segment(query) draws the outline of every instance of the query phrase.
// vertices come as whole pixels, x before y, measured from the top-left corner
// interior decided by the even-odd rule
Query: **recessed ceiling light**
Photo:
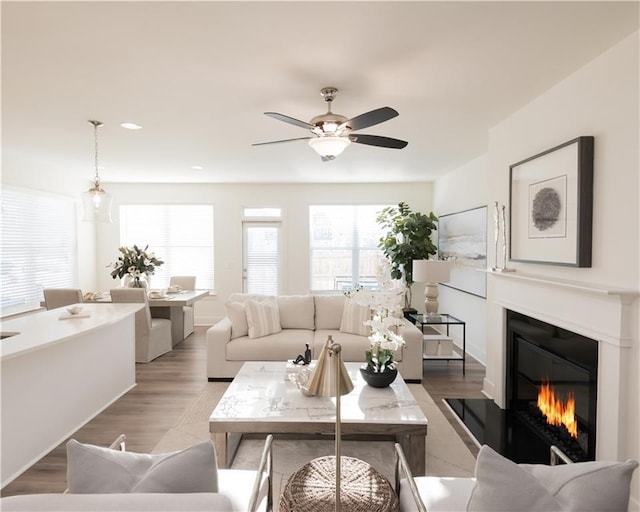
[[[195,165],[191,167],[192,169],[197,170],[202,170],[204,169],[203,166],[197,165]]]
[[[128,122],[124,122],[120,125],[124,128],[132,130],[137,130],[142,128],[142,126],[135,123]]]

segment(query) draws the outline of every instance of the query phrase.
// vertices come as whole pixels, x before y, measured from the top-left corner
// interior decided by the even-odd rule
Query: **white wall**
[[[215,228],[215,295],[196,304],[196,324],[208,325],[214,323],[224,315],[224,303],[230,294],[241,291],[242,235],[242,213],[244,207],[281,207],[283,212],[283,294],[309,293],[309,235],[308,205],[313,204],[395,204],[404,200],[414,211],[431,212],[432,184],[426,183],[346,184],[188,184],[183,185],[167,184],[150,185],[126,184],[109,184],[109,190],[114,197],[114,223],[110,225],[99,225],[97,238],[98,264],[98,276],[97,289],[106,290],[116,285],[105,267],[117,258],[117,249],[119,245],[119,227],[118,204],[171,203],[203,203],[214,204]]]
[[[491,194],[489,187],[489,156],[485,154],[450,172],[437,180],[434,186],[434,213],[439,216],[458,212],[482,206],[489,206]],[[466,322],[466,348],[468,353],[484,364],[486,363],[486,299],[445,286],[439,286],[439,311],[445,312],[457,317]],[[488,207],[488,240],[493,240],[492,221],[493,209]],[[457,329],[451,329],[451,333],[454,338],[455,343],[461,346],[461,336]],[[492,251],[488,250],[487,258],[492,258]],[[488,260],[488,264],[492,264],[492,260]]]

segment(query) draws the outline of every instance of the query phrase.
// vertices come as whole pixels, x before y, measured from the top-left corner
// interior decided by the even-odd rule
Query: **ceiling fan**
[[[314,117],[309,123],[275,112],[265,112],[266,115],[287,123],[310,130],[312,135],[307,137],[303,137],[251,144],[255,146],[304,140],[308,140],[308,144],[320,155],[323,161],[332,160],[353,142],[368,145],[397,149],[401,149],[407,146],[408,142],[398,139],[374,135],[356,134],[352,132],[378,124],[391,119],[399,115],[397,111],[389,107],[382,107],[348,119],[342,115],[331,113],[331,104],[338,91],[335,87],[326,87],[321,90],[321,94],[327,103],[328,109],[327,113]]]

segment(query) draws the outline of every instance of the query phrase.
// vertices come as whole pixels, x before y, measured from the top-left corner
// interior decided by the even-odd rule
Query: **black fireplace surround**
[[[519,420],[529,425],[533,431],[549,444],[556,444],[575,461],[595,460],[598,345],[597,341],[512,311],[507,311],[506,348],[507,371],[506,376],[506,402],[508,410]],[[571,395],[575,396],[575,407],[578,426],[578,439],[571,438],[566,428],[548,425],[536,405],[539,389],[547,381],[563,401]]]
[[[549,463],[549,446],[555,443],[574,461],[595,460],[596,433],[598,342],[580,335],[513,311],[507,310],[506,315],[506,387],[506,410],[501,409],[490,399],[446,399],[448,404],[467,428],[481,444],[487,444],[515,462],[522,463]],[[541,385],[547,383],[553,387],[556,395],[564,401],[572,394],[575,398],[576,415],[578,426],[578,438],[572,438],[565,427],[549,426],[537,407],[537,398]]]

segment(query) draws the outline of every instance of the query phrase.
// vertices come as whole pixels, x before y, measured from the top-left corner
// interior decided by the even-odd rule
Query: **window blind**
[[[245,293],[264,295],[277,295],[279,291],[280,258],[279,253],[279,225],[274,225],[253,223],[245,226],[245,289]]]
[[[377,285],[376,272],[380,251],[377,247],[378,241],[383,233],[375,220],[377,215],[386,205],[311,205],[309,211],[310,225],[311,291],[328,291],[349,290],[358,285],[373,287]]]
[[[52,287],[78,287],[77,252],[76,204],[73,199],[52,195],[30,190],[4,186],[1,191],[2,209],[1,256],[0,267],[2,284],[1,303],[1,316],[10,315],[38,307],[43,299],[42,289]]]
[[[120,205],[120,246],[136,245],[141,248],[149,245],[149,250],[165,263],[157,268],[151,279],[151,288],[167,288],[171,275],[196,275],[196,288],[214,290],[214,209],[212,205]]]

